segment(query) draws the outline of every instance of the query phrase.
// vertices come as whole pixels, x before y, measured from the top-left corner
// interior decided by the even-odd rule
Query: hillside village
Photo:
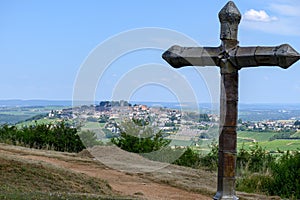
[[[239,126],[238,130],[256,131],[262,132],[267,131],[283,132],[300,131],[300,121],[291,119],[289,120],[267,120],[259,122],[242,122]]]
[[[89,122],[100,123],[108,138],[113,137],[118,135],[120,131],[119,129],[121,122],[131,119],[138,120],[146,125],[150,125],[155,128],[163,131],[167,135],[169,139],[176,140],[197,142],[198,140],[216,138],[218,134],[218,115],[214,114],[204,113],[199,114],[195,112],[179,110],[162,107],[151,107],[139,104],[132,105],[126,101],[102,101],[97,105],[83,106],[52,111],[48,115],[49,118],[56,118],[73,121],[78,126]],[[300,131],[300,122],[295,120],[268,120],[256,122],[245,121],[239,120],[238,126],[238,130],[243,131],[250,131],[263,132],[267,131],[278,132],[291,132]]]
[[[109,137],[119,134],[120,131],[118,127],[120,126],[121,122],[131,119],[139,120],[146,125],[150,125],[154,128],[163,131],[171,139],[187,141],[195,140],[196,141],[201,138],[207,138],[211,137],[207,133],[210,127],[218,127],[218,116],[214,114],[202,114],[200,115],[194,112],[186,111],[182,111],[174,109],[159,107],[151,107],[138,104],[132,105],[125,101],[111,102],[107,101],[99,102],[99,105],[84,106],[59,110],[51,111],[48,115],[49,118],[56,118],[73,121],[77,124],[84,124],[87,122],[95,122],[101,124],[106,133],[110,130],[111,134],[105,134]]]

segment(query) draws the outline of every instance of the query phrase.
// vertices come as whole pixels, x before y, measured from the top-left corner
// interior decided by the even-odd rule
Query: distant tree
[[[246,131],[247,129],[248,128],[244,125],[240,125],[237,127],[237,131]]]
[[[25,122],[27,121],[31,122],[29,121],[35,121],[41,119],[42,119],[48,116],[48,114],[44,114],[46,113],[42,114],[39,114],[25,120]]]
[[[109,118],[109,116],[107,115],[102,114],[101,116],[100,114],[99,123],[104,123],[108,122]]]
[[[112,138],[119,137],[119,134],[111,131],[105,128],[102,129],[102,130],[105,135],[105,137],[111,139]]]
[[[296,121],[295,121],[294,125],[296,126],[300,126],[300,121],[298,120]]]
[[[81,140],[85,146],[86,147],[92,147],[97,145],[101,145],[102,143],[99,141],[97,141],[97,137],[95,133],[94,132],[89,130],[84,130],[86,131],[81,131],[79,134]]]
[[[183,114],[183,119],[188,120],[196,121],[199,120],[199,114],[195,112],[187,112],[184,116]]]
[[[196,112],[187,112],[184,116],[183,114],[183,119],[188,120],[197,121],[202,122],[200,121],[209,122],[210,120],[208,114],[205,113],[201,114],[200,114]]]
[[[90,122],[98,122],[98,119],[94,117],[87,117],[87,121]]]
[[[202,121],[207,122],[211,121],[210,120],[207,114],[203,113],[205,114],[201,114],[200,113],[199,118],[200,123]]]
[[[154,151],[156,151],[168,145],[171,141],[166,139],[165,140],[161,131],[159,131],[155,133],[154,129],[148,126],[141,126],[140,122],[139,121],[131,120],[132,121],[127,121],[122,123],[121,127],[118,128],[121,130],[120,136],[117,138],[113,138],[112,137],[111,142],[116,145],[122,149],[130,152],[139,153],[148,153]]]
[[[291,139],[291,136],[295,133],[293,132],[280,132],[274,135],[270,138],[269,137],[269,141],[271,141],[279,139]],[[295,137],[294,139],[296,139]]]
[[[209,139],[210,137],[208,133],[206,132],[201,132],[199,138],[202,139]]]
[[[173,122],[166,122],[165,125],[167,127],[171,127],[175,126],[175,123]]]
[[[135,124],[142,127],[145,126],[149,125],[149,121],[150,120],[146,119],[132,118],[132,120],[134,123]]]
[[[185,151],[173,164],[184,166],[191,167],[197,167],[199,165],[200,159],[200,155],[194,151],[189,147],[185,150]]]
[[[119,107],[120,106],[120,102],[118,101],[111,101],[111,106],[114,107]]]

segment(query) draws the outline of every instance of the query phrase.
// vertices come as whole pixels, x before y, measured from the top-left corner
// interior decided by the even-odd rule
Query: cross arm
[[[221,50],[220,47],[181,47],[177,45],[175,45],[170,48],[162,54],[163,59],[167,61],[172,67],[177,68],[183,67],[186,66],[218,66],[220,61],[219,55]]]
[[[279,66],[285,69],[289,67],[300,59],[300,54],[288,44],[283,44],[283,45],[272,47],[263,47],[259,46],[255,47],[237,47],[233,50],[229,52],[229,61],[235,66],[239,68],[249,67],[266,66]]]
[[[288,44],[283,44],[283,45],[272,47],[263,47],[259,46],[255,47],[241,47],[237,46],[227,51],[223,50],[222,46],[218,47],[181,47],[176,45],[171,47],[162,55],[163,59],[167,61],[172,67],[177,68],[188,66],[220,66],[220,63],[228,61],[232,63],[233,66],[239,69],[246,67],[269,66],[279,66],[285,69],[292,65],[300,59],[300,54]]]

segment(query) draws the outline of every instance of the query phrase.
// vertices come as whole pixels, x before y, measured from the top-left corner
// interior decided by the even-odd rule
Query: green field
[[[33,121],[27,121],[16,124],[17,127],[27,126],[34,125],[37,123],[38,124],[54,124],[58,122],[58,120],[56,119],[52,119],[44,118],[42,119],[41,119]]]
[[[105,124],[104,123],[94,122],[86,122],[82,128],[87,129],[102,129],[103,128]]]
[[[269,139],[273,136],[277,134],[278,133],[270,132],[259,132],[243,131],[238,131],[238,139],[251,140],[253,140],[249,142],[256,142],[269,141]]]
[[[300,150],[300,140],[275,140],[273,141],[268,141],[258,142],[258,145],[266,149],[267,151],[272,152],[276,152],[277,150],[284,151],[289,151],[287,150],[293,151]],[[255,144],[255,143],[248,142],[248,143],[238,143],[238,149],[242,148],[243,144],[244,144],[244,149],[248,150],[250,148],[256,145]]]
[[[270,141],[269,140],[271,137],[279,133],[269,132],[257,132],[243,131],[239,131],[238,133],[237,148],[241,149],[244,144],[244,149],[248,150],[252,147],[254,147],[256,143],[264,148],[268,151],[271,152],[275,152],[279,150],[282,151],[286,151],[288,150],[293,151],[300,150],[300,139],[294,139],[296,140],[290,139],[281,139]],[[209,139],[211,140],[201,140],[197,143],[201,146],[195,148],[197,149],[204,152],[209,152],[210,148],[209,147],[213,140]],[[300,133],[299,132],[295,134],[291,137],[299,137]]]
[[[295,137],[300,138],[300,132],[296,132],[296,133],[291,136],[291,137],[295,138],[297,138]]]
[[[45,114],[49,113],[51,110],[60,110],[64,108],[68,108],[69,107],[61,106],[40,106],[20,107],[16,106],[14,107],[1,107],[0,110],[0,124],[15,124],[29,119],[38,115]]]
[[[285,151],[289,150],[291,151],[300,150],[300,139],[298,140],[285,139],[281,139],[270,141],[269,140],[271,137],[279,133],[269,132],[258,132],[240,131],[242,132],[238,132],[238,149],[242,148],[243,144],[245,149],[248,149],[255,145],[256,141],[260,147],[261,146],[266,149],[266,150],[271,152],[275,152],[278,150]],[[297,133],[292,136],[296,137],[299,136],[299,133]]]

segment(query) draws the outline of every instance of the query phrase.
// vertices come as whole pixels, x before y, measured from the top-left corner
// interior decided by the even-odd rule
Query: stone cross
[[[217,192],[213,199],[218,200],[223,199],[230,200],[234,200],[238,199],[235,193],[235,175],[237,147],[237,138],[236,127],[237,123],[238,91],[238,71],[243,68],[247,67],[268,66],[279,66],[285,69],[300,59],[300,54],[287,44],[273,47],[240,47],[237,40],[238,30],[238,26],[241,19],[241,15],[235,4],[230,0],[219,13],[219,18],[221,25],[221,29],[220,38],[222,42],[219,47],[187,47],[173,46],[165,52],[162,56],[170,65],[176,68],[187,66],[216,66],[220,67],[221,79],[220,115],[219,136],[219,159]]]

